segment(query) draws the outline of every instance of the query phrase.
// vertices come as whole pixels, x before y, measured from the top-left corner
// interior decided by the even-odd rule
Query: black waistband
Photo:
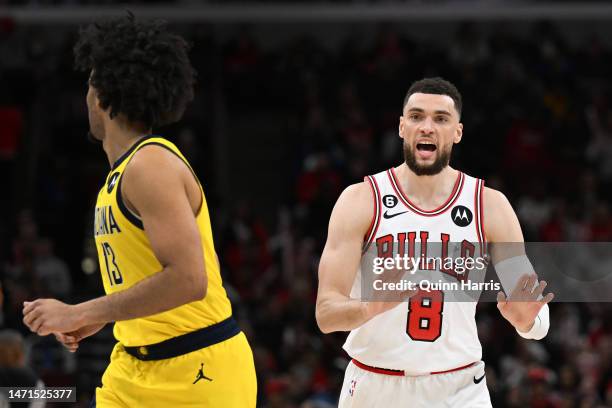
[[[146,361],[151,360],[160,360],[179,356],[185,354],[216,344],[233,337],[241,332],[237,323],[231,315],[228,319],[201,329],[151,345],[142,346],[124,347],[127,353],[140,360]]]

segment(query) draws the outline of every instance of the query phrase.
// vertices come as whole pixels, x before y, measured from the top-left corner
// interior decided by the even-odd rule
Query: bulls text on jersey
[[[418,270],[431,271],[436,270],[454,277],[459,280],[464,280],[468,278],[469,271],[456,272],[454,267],[456,260],[449,256],[449,250],[450,234],[444,233],[440,233],[440,242],[428,243],[429,235],[429,231],[420,231],[419,235],[420,241],[420,255],[415,259],[415,252],[417,231],[411,231],[409,232],[401,232],[394,234],[389,234],[376,238],[377,257],[382,258],[394,258],[398,256],[401,258],[406,257],[419,260]],[[474,258],[476,251],[476,245],[464,239],[460,244],[460,258],[462,258],[461,265],[465,265],[465,260],[469,258]],[[437,266],[434,259],[427,256],[432,251],[428,251],[428,247],[433,245],[440,245],[440,257],[441,261]]]

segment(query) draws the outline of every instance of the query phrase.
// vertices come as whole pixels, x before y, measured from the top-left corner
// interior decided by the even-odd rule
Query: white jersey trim
[[[484,184],[484,180],[480,179],[476,180],[475,196],[474,201],[475,199],[474,209],[475,207],[475,223],[476,231],[480,246],[480,253],[482,257],[487,253],[487,243],[485,234],[484,229],[483,217],[484,211],[483,206]]]
[[[419,208],[410,201],[403,191],[398,181],[393,168],[387,170],[387,174],[394,190],[397,196],[408,209],[419,215],[429,217],[439,215],[445,212],[453,205],[460,195],[462,191],[465,177],[463,172],[459,172],[452,192],[446,202],[439,207],[433,210],[423,210]]]
[[[373,176],[368,176],[365,178],[369,184],[371,189],[374,202],[374,211],[371,224],[368,230],[365,235],[363,248],[362,252],[365,253],[371,244],[378,230],[380,223],[381,210],[380,207],[381,200],[380,196],[380,192],[376,181]]]

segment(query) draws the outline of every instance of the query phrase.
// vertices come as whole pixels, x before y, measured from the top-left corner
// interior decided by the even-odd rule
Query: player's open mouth
[[[435,144],[429,143],[417,143],[416,147],[418,151],[425,151],[432,152],[436,150],[437,148]]]
[[[418,159],[423,160],[427,160],[432,159],[437,149],[436,145],[432,143],[426,142],[420,142],[416,144],[416,155]]]

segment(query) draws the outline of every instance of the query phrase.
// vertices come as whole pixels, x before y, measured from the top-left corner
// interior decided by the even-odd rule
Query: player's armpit
[[[364,237],[371,223],[374,209],[373,196],[368,185],[364,182],[350,186],[341,194],[332,212],[328,230],[328,236],[319,265],[319,282],[316,307],[316,317],[318,325],[322,332],[326,333],[334,331],[347,331],[359,326],[366,321],[364,304],[358,300],[349,299],[349,294],[359,266]]]

